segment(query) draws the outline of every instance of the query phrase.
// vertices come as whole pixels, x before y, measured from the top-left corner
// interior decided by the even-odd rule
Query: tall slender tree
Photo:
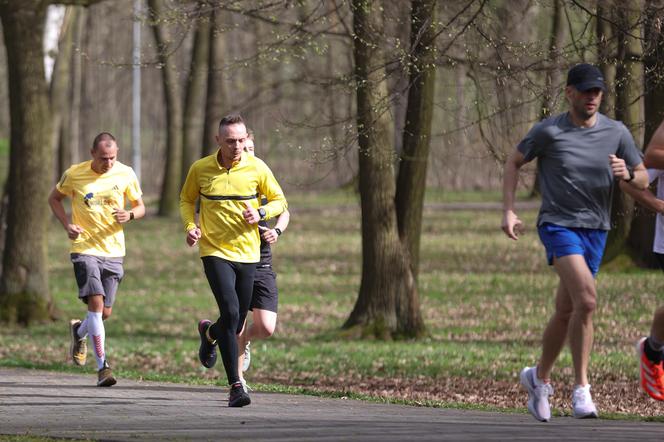
[[[616,18],[613,31],[617,37],[618,47],[615,86],[616,90],[615,99],[615,117],[627,126],[638,145],[642,144],[642,131],[640,125],[643,102],[641,96],[643,77],[642,50],[640,38],[640,0],[627,0],[615,5]],[[612,228],[607,239],[607,244],[604,257],[604,263],[609,261],[625,250],[625,244],[628,237],[633,216],[634,202],[615,185],[612,199]]]
[[[72,6],[67,6],[65,10],[58,40],[58,50],[52,72],[49,93],[53,124],[52,128],[51,141],[53,151],[57,153],[56,175],[59,177],[71,164],[71,153],[70,146],[61,142],[64,128],[68,123],[66,116],[69,101],[73,40],[74,34],[73,29],[76,25],[76,18],[79,8]]]
[[[412,0],[411,19],[408,94],[403,133],[402,154],[400,159],[396,195],[396,208],[400,236],[409,252],[413,277],[416,282],[419,272],[420,240],[428,161],[429,155],[436,69],[435,66],[436,0]],[[416,284],[414,290],[410,293],[412,308],[420,309]]]
[[[345,328],[359,327],[365,333],[386,339],[398,336],[417,336],[425,330],[416,294],[417,290],[412,270],[408,248],[400,241],[395,204],[396,188],[395,155],[393,140],[393,122],[390,115],[383,48],[384,28],[381,2],[377,0],[353,0],[353,37],[357,106],[357,122],[359,153],[359,183],[362,217],[362,273],[360,290],[353,310],[344,325]]]
[[[87,8],[82,8],[78,7],[72,24],[73,32],[70,77],[70,82],[68,102],[68,110],[65,121],[63,123],[59,149],[60,152],[68,152],[68,157],[71,164],[80,161],[79,155],[81,143],[81,111],[83,80],[83,56],[81,49],[86,33],[86,25],[89,19]]]
[[[183,122],[183,147],[181,180],[183,184],[190,166],[195,161],[200,158],[205,131],[205,103],[207,87],[210,25],[209,14],[202,14],[201,10],[205,3],[199,1],[198,7],[192,54],[186,88]]]
[[[54,166],[52,141],[52,129],[53,125],[43,62],[44,55],[43,46],[44,25],[48,6],[55,3],[86,5],[93,4],[95,0],[73,0],[69,1],[25,0],[20,1],[0,0],[0,18],[7,55],[11,128],[10,133],[10,157],[6,240],[2,260],[2,274],[0,278],[0,320],[4,322],[28,324],[49,319],[52,312],[52,299],[48,286],[48,273],[46,256],[47,244],[46,231],[48,220],[48,206],[44,201],[52,183],[46,177],[51,176]]]
[[[166,116],[166,162],[160,195],[158,215],[163,216],[176,216],[179,212],[179,193],[181,181],[182,161],[182,130],[183,126],[182,95],[176,63],[171,54],[171,45],[173,41],[166,18],[166,9],[163,0],[148,0],[153,31],[157,45],[158,58],[160,63],[163,81]]]
[[[224,81],[224,61],[227,56],[226,41],[226,36],[223,30],[223,19],[224,15],[222,10],[216,9],[211,12],[211,24],[209,32],[208,81],[205,110],[205,119],[203,155],[207,155],[216,151],[217,145],[215,138],[218,132],[218,124],[223,115],[225,106],[228,106]]]
[[[616,69],[615,65],[616,55],[614,32],[612,24],[615,20],[614,7],[614,0],[607,1],[598,1],[596,8],[596,28],[595,28],[597,40],[597,62],[599,67],[602,72],[608,89],[603,98],[600,108],[600,112],[613,118],[615,107],[614,87],[616,75]]]
[[[558,94],[560,90],[562,77],[561,62],[565,33],[564,6],[562,0],[553,0],[553,13],[551,17],[551,32],[549,37],[547,66],[545,74],[545,85],[542,100],[541,118],[546,118],[551,116],[556,107],[556,102],[555,98]]]
[[[565,33],[565,20],[563,19],[564,5],[562,0],[553,0],[553,13],[551,16],[551,29],[549,37],[547,66],[545,74],[545,81],[542,99],[540,118],[543,119],[550,117],[556,108],[557,103],[555,98],[559,93],[562,74],[561,68],[562,50]],[[531,193],[531,197],[537,196],[540,192],[539,183],[539,175],[536,168],[535,173],[535,177]]]

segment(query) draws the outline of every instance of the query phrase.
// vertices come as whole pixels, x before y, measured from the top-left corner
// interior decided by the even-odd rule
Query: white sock
[[[102,318],[102,312],[88,312],[87,321],[88,332],[97,364],[98,370],[102,368],[105,360],[105,351],[104,347],[105,339],[105,330]]]
[[[87,315],[86,318],[82,321],[81,322],[77,331],[77,334],[79,338],[83,338],[87,336],[88,332],[88,324]]]

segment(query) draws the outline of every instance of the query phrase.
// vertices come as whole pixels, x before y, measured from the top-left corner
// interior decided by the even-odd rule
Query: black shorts
[[[260,267],[260,264],[256,269],[250,310],[257,309],[272,311],[272,312],[277,313],[278,300],[278,291],[276,283],[276,275],[271,266],[267,267]]]
[[[660,269],[664,271],[664,254],[656,253],[654,253],[655,256],[659,265]]]

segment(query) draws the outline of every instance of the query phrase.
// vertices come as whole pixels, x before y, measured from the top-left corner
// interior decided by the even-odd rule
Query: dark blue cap
[[[567,86],[573,86],[578,90],[583,92],[595,88],[599,88],[603,91],[606,91],[603,74],[597,67],[586,63],[578,64],[569,70],[567,78]]]

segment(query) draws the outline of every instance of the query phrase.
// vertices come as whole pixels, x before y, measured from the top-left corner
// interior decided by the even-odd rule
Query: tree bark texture
[[[163,5],[163,0],[149,0],[148,5],[150,9],[153,30],[157,46],[158,57],[161,67],[164,90],[164,99],[165,103],[167,132],[166,143],[166,159],[161,191],[158,214],[167,217],[176,216],[179,212],[179,194],[181,182],[180,174],[182,169],[182,132],[183,122],[181,89],[179,83],[177,68],[174,58],[170,52],[171,37],[168,28],[168,24],[163,21],[165,9]]]
[[[183,154],[181,178],[181,184],[183,184],[191,164],[200,158],[205,131],[205,104],[207,84],[208,67],[210,22],[208,15],[197,18],[191,62],[187,82],[183,121]]]
[[[51,139],[51,118],[48,97],[48,88],[45,78],[42,42],[47,5],[40,1],[23,1],[19,2],[0,2],[0,14],[7,53],[7,60],[10,89],[10,156],[6,242],[3,257],[3,268],[0,280],[0,318],[3,322],[27,324],[49,319],[52,301],[48,287],[47,250],[46,234],[49,215],[46,199],[52,185],[50,178],[53,174],[53,155]]]
[[[551,30],[549,38],[547,68],[545,74],[545,82],[540,115],[540,119],[545,119],[551,116],[558,106],[556,96],[561,89],[561,79],[562,75],[561,68],[561,58],[564,43],[565,29],[565,22],[563,19],[564,6],[561,0],[553,0],[553,13],[551,17]],[[540,182],[537,167],[535,170],[535,176],[530,194],[531,198],[536,197],[540,195]]]
[[[596,11],[597,16],[596,21],[597,48],[598,56],[598,65],[604,76],[607,91],[604,95],[600,108],[600,112],[610,117],[614,117],[615,102],[614,91],[616,72],[615,64],[616,54],[614,35],[611,22],[615,19],[614,9],[613,5],[614,1],[598,0]]]
[[[402,241],[409,250],[413,278],[417,281],[419,270],[420,244],[422,219],[430,145],[435,83],[435,20],[436,0],[413,0],[411,14],[411,35],[409,85],[402,144],[403,148],[400,160],[396,194],[396,204],[399,233]],[[419,311],[419,299],[414,301]]]
[[[87,8],[79,7],[75,9],[75,14],[72,25],[73,29],[73,37],[72,41],[73,49],[71,57],[70,84],[68,102],[68,112],[65,117],[66,119],[63,123],[63,128],[62,136],[60,140],[60,151],[68,150],[70,164],[80,162],[81,130],[81,110],[83,82],[83,56],[81,53],[81,48],[88,29],[88,13]],[[92,141],[90,140],[90,150]]]
[[[642,55],[641,43],[638,37],[640,30],[638,25],[640,8],[638,0],[629,0],[616,5],[616,27],[614,31],[618,37],[618,62],[616,70],[616,111],[616,119],[622,121],[630,131],[637,145],[641,145],[641,131],[639,125],[641,110],[643,103],[641,99],[641,85],[643,81],[643,66],[640,60]],[[625,247],[630,231],[634,208],[634,202],[632,198],[622,192],[616,184],[612,196],[611,230],[608,237],[604,258],[604,262],[608,262],[626,250]]]
[[[396,188],[395,165],[395,155],[393,143],[393,123],[390,111],[381,42],[383,31],[380,2],[369,0],[354,0],[352,4],[353,14],[354,48],[357,106],[357,123],[359,151],[359,180],[362,217],[362,273],[360,290],[354,308],[343,328],[359,327],[365,333],[382,339],[417,336],[423,330],[421,314],[411,303],[416,286],[411,269],[408,250],[399,240],[395,201]]]
[[[223,32],[223,12],[220,10],[214,10],[211,14],[211,25],[209,31],[208,83],[206,100],[205,117],[205,133],[203,151],[203,155],[208,155],[216,152],[218,147],[215,137],[218,133],[218,128],[219,122],[225,114],[224,107],[228,105],[225,92],[224,79],[224,59],[227,55],[226,42],[225,40],[226,36]]]
[[[58,41],[58,52],[55,61],[52,74],[49,93],[52,112],[52,118],[51,149],[57,153],[57,162],[55,174],[59,178],[71,164],[71,146],[67,143],[61,143],[63,127],[68,120],[66,113],[68,109],[68,100],[70,88],[70,78],[72,55],[73,30],[77,8],[69,5],[65,11]]]
[[[548,66],[545,75],[545,83],[544,94],[542,98],[542,103],[541,118],[543,119],[552,115],[557,106],[555,97],[561,89],[561,76],[562,78],[561,64],[562,52],[564,44],[565,28],[565,22],[563,19],[563,7],[562,0],[553,0],[553,9],[551,28],[551,33],[549,37],[548,56]]]

